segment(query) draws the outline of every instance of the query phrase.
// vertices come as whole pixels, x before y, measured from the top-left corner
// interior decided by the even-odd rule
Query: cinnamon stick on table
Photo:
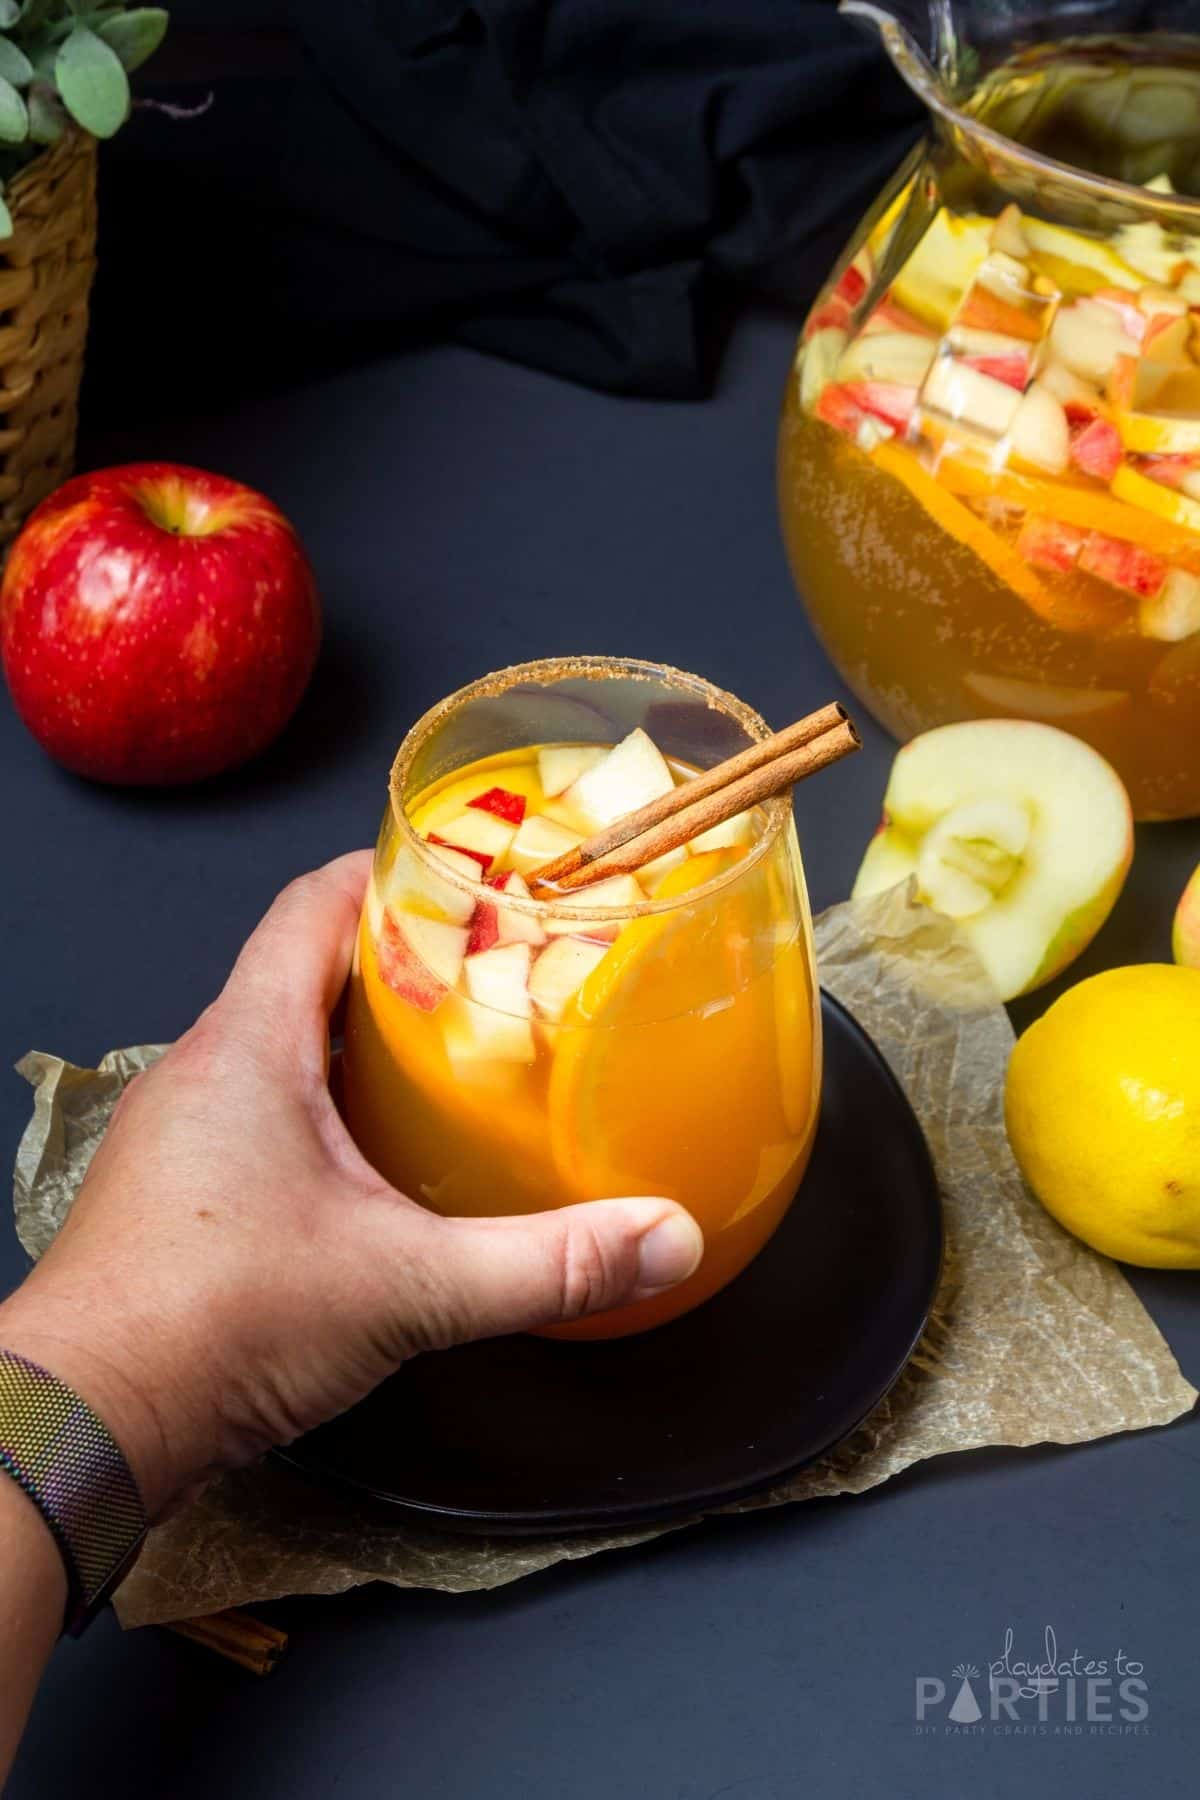
[[[168,1623],[165,1628],[216,1653],[259,1676],[271,1673],[288,1643],[287,1634],[239,1610],[230,1609],[211,1615]]]
[[[561,856],[531,872],[527,878],[532,894],[549,899],[554,891],[574,891],[611,876],[630,873],[719,824],[859,749],[861,740],[843,708],[835,702],[749,748],[604,828]]]

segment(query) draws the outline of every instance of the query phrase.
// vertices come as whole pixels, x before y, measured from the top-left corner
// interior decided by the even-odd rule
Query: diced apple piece
[[[1106,285],[1126,288],[1135,291],[1143,285],[1144,276],[1113,250],[1108,242],[1027,214],[1023,220],[1023,231],[1035,254],[1035,263],[1041,258],[1046,258],[1045,267],[1057,269],[1057,265],[1070,265],[1074,271],[1090,270],[1102,276]],[[1076,279],[1070,284],[1078,290],[1083,284]]]
[[[668,765],[647,733],[639,727],[622,740],[597,764],[583,773],[573,784],[566,796],[567,802],[593,830],[598,830],[672,791],[675,784]]]
[[[377,946],[377,961],[382,980],[395,992],[421,1011],[432,1012],[457,980],[464,961],[469,933],[461,927],[419,915],[386,910]]]
[[[1027,513],[1018,535],[1016,548],[1019,554],[1032,565],[1050,571],[1065,573],[1074,568],[1086,537],[1085,531],[1050,518]]]
[[[1164,455],[1147,459],[1140,472],[1158,484],[1181,491],[1195,499],[1200,499],[1200,456]]]
[[[857,306],[865,294],[873,273],[871,253],[865,245],[845,269],[834,286],[833,293],[853,308]]]
[[[1161,592],[1155,597],[1141,600],[1139,607],[1139,628],[1142,635],[1166,642],[1179,642],[1200,631],[1200,579],[1189,572],[1172,567],[1167,573]]]
[[[1117,775],[1093,749],[1055,727],[1026,721],[988,720],[949,725],[914,738],[895,758],[884,804],[884,828],[870,843],[855,886],[855,898],[873,894],[914,873],[928,903],[950,905],[1003,1000],[1050,980],[1084,948],[1107,917],[1125,879],[1134,847],[1129,799]]]
[[[936,337],[935,330],[901,306],[887,293],[860,329],[863,334],[896,331],[910,333],[929,339]]]
[[[1136,306],[1148,320],[1164,314],[1186,314],[1188,310],[1188,301],[1177,289],[1151,284],[1140,289],[1136,296]]]
[[[820,391],[813,409],[815,417],[848,437],[856,437],[860,429],[866,422],[866,416],[851,396],[849,390],[841,384],[830,382]]]
[[[558,936],[550,942],[534,962],[529,981],[529,992],[539,1014],[553,1022],[558,1022],[573,996],[607,953],[607,945],[572,936]]]
[[[516,834],[516,827],[489,811],[473,811],[469,810],[444,823],[437,833],[430,833],[429,842],[444,848],[452,849],[477,861],[485,873],[506,854]]]
[[[893,282],[892,293],[901,307],[940,330],[947,326],[964,291],[968,287],[987,254],[991,220],[958,218],[942,207]]]
[[[596,882],[584,888],[556,896],[553,904],[560,912],[577,913],[584,911],[602,913],[611,908],[613,912],[623,914],[643,901],[647,897],[634,875],[618,875]],[[614,938],[625,920],[618,917],[602,917],[594,919],[564,918],[546,918],[545,928],[550,937],[568,934],[608,940]]]
[[[749,842],[753,832],[752,813],[744,811],[708,829],[689,841],[689,848],[694,855],[735,847]]]
[[[1022,397],[1009,386],[962,364],[950,356],[942,356],[935,362],[926,378],[921,396],[923,404],[932,411],[996,439],[1004,436],[1011,426]]]
[[[804,343],[799,357],[800,401],[803,411],[810,413],[815,410],[822,391],[833,379],[838,363],[848,341],[848,332],[835,327],[825,327],[815,331]]]
[[[1190,417],[1122,409],[1115,417],[1126,450],[1142,454],[1194,454],[1200,452],[1200,414]]]
[[[480,954],[494,947],[499,941],[498,909],[494,902],[480,899],[470,922],[466,953],[469,957]]]
[[[893,432],[905,432],[916,407],[918,398],[918,387],[875,381],[857,381],[844,384],[838,390],[850,404],[868,416],[868,423],[876,420],[881,421]]]
[[[1095,418],[1071,434],[1070,445],[1070,459],[1082,472],[1107,484],[1111,482],[1121,464],[1123,452],[1120,436],[1115,426],[1107,420]]]
[[[524,876],[541,865],[557,858],[578,845],[582,840],[581,835],[539,814],[527,814],[509,847],[508,859],[512,868]]]
[[[872,332],[855,338],[840,357],[836,377],[841,383],[876,382],[912,387],[918,387],[932,362],[936,348],[935,339],[906,332]]]
[[[1000,332],[981,329],[966,325],[956,325],[944,341],[955,355],[969,366],[1020,391],[1026,387],[1032,371],[1033,349],[1029,341]]]
[[[604,758],[608,752],[606,746],[581,744],[546,746],[538,751],[539,780],[544,794],[548,799],[565,792],[577,778]]]
[[[454,850],[430,846],[427,859],[403,847],[398,852],[386,882],[384,901],[392,909],[443,920],[459,925],[465,924],[474,912],[477,895],[445,878],[439,873],[438,865],[453,872],[461,881],[476,885],[481,879],[480,866],[475,859]]]
[[[991,249],[1002,253],[1016,260],[1022,260],[1028,255],[1030,246],[1022,228],[1022,216],[1019,208],[1013,203],[1006,205],[995,221],[991,231],[989,241]]]
[[[1188,314],[1161,313],[1154,316],[1145,324],[1145,334],[1142,341],[1143,357],[1159,363],[1178,364],[1187,360],[1192,323]]]
[[[1039,380],[1043,388],[1052,393],[1063,404],[1069,423],[1086,423],[1092,418],[1103,415],[1105,407],[1099,388],[1077,375],[1063,363],[1051,360],[1041,370]]]
[[[1078,565],[1082,571],[1141,599],[1151,599],[1160,592],[1165,582],[1167,567],[1165,558],[1127,541],[1096,532],[1090,532],[1081,548]]]
[[[1113,248],[1126,265],[1155,283],[1171,287],[1179,276],[1183,260],[1178,248],[1174,246],[1157,220],[1146,220],[1119,227],[1113,237]]]
[[[1114,288],[1099,288],[1089,297],[1096,303],[1104,306],[1114,313],[1122,331],[1135,343],[1141,343],[1148,329],[1148,319],[1137,304],[1137,296],[1131,296],[1128,289]]]
[[[461,969],[471,1005],[463,1009],[462,1030],[446,1040],[452,1057],[478,1057],[511,1062],[531,1062],[535,1055],[529,982],[532,953],[529,944],[508,944],[466,958]]]
[[[1024,463],[1057,475],[1066,471],[1070,458],[1070,430],[1063,405],[1036,381],[1020,398],[1012,420],[1008,438],[1010,454]]]
[[[546,934],[538,918],[504,905],[496,905],[498,938],[501,943],[524,942],[536,947],[546,942]],[[528,901],[531,897],[529,888],[521,875],[514,869],[492,878],[488,884],[509,895]]]
[[[1118,357],[1124,355],[1136,356],[1139,344],[1123,330],[1120,318],[1114,310],[1084,296],[1058,310],[1051,328],[1049,342],[1052,355],[1079,377],[1101,384],[1110,377]]]
[[[520,825],[525,815],[527,804],[525,796],[500,786],[493,786],[475,797],[468,803],[469,807],[489,813],[515,827]]]

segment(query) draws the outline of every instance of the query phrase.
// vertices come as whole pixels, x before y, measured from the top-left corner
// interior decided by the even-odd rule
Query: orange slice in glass
[[[752,1186],[754,1168],[740,1166],[759,1153],[752,1122],[740,1118],[726,1130],[716,1117],[711,1131],[679,1130],[680,1121],[695,1121],[698,1092],[721,1093],[723,1069],[733,1081],[764,1056],[759,1014],[735,988],[739,942],[752,942],[754,919],[749,895],[737,889],[719,898],[710,921],[685,912],[651,915],[628,924],[569,1005],[557,1033],[548,1099],[550,1140],[556,1168],[568,1195],[579,1198],[626,1194],[660,1194],[693,1204],[716,1187],[737,1195]],[[695,856],[665,877],[654,897],[675,899],[715,877],[741,853],[726,850]],[[720,981],[727,976],[731,1000],[699,1018],[696,1002],[700,958]]]

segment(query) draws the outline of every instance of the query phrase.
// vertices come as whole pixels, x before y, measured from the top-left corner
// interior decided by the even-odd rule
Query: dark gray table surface
[[[75,1794],[362,1800],[797,1800],[813,1794],[884,1800],[905,1796],[1164,1796],[1196,1792],[1196,1535],[1200,1442],[1192,1418],[1167,1429],[1078,1447],[946,1456],[866,1495],[694,1528],[638,1551],[593,1558],[485,1595],[457,1597],[379,1588],[264,1609],[293,1634],[290,1659],[263,1684],[154,1629],[123,1636],[110,1617],[55,1658],[8,1792],[17,1800]],[[716,397],[701,407],[610,399],[460,350],[432,348],[215,415],[146,428],[90,422],[85,465],[155,454],[223,469],[271,492],[298,524],[316,562],[328,620],[328,649],[310,701],[286,740],[255,769],[191,795],[124,795],[82,785],[51,767],[0,702],[4,1060],[35,1046],[87,1063],[115,1044],[172,1038],[211,996],[271,895],[294,873],[374,836],[393,745],[418,711],[464,680],[505,661],[591,649],[662,658],[717,678],[781,724],[841,691],[800,614],[779,548],[773,509],[773,434],[793,334],[784,320],[755,314],[736,329]],[[1063,1654],[1142,1661],[1149,1709],[1141,1731],[917,1733],[915,1681],[997,1658],[1011,1626],[1018,1655],[1036,1656],[1049,1625]],[[799,816],[815,908],[844,897],[877,816],[892,745],[865,719],[866,754],[800,795]],[[1132,877],[1114,917],[1071,978],[1111,963],[1167,957],[1173,900],[1200,853],[1200,826],[1144,828]],[[1199,1276],[1136,1273],[1132,1278],[1191,1378],[1200,1382]],[[28,1090],[13,1076],[0,1082],[0,1135],[10,1156],[29,1112]],[[15,1283],[25,1262],[10,1229],[0,1235],[0,1277]]]

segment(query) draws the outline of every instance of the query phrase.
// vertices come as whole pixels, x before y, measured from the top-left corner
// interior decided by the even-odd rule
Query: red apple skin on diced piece
[[[968,366],[1023,393],[1027,384],[1029,372],[1029,357],[1014,354],[997,356],[968,356],[961,358]]]
[[[485,874],[489,870],[494,859],[492,855],[486,852],[467,848],[437,834],[431,832],[427,840],[430,844],[454,851],[459,854],[467,857],[478,865]]]
[[[421,954],[432,945],[439,950],[447,975],[456,962],[461,967],[469,933],[463,928],[410,915],[396,916],[389,910],[384,912],[383,925],[376,950],[377,961],[381,978],[391,990],[421,1011],[433,1012],[448,990],[445,982],[428,965]]]
[[[886,382],[862,381],[842,384],[841,390],[851,405],[889,425],[898,432],[905,432],[917,402],[918,389],[914,386]]]
[[[803,336],[806,341],[815,335],[818,331],[831,328],[849,332],[851,327],[852,309],[843,298],[833,295],[812,313],[806,323]]]
[[[867,283],[865,274],[852,263],[843,272],[833,290],[835,296],[843,300],[852,308],[859,303],[866,291]]]
[[[525,815],[527,803],[525,797],[496,785],[468,802],[469,807],[490,813],[503,820],[516,826],[520,825]]]
[[[1016,546],[1018,553],[1033,566],[1049,571],[1067,573],[1075,567],[1087,534],[1081,530],[1052,519],[1027,513],[1019,532]]]
[[[496,945],[499,940],[498,907],[492,902],[480,900],[470,923],[466,954],[470,956],[482,953]]]
[[[1093,532],[1088,534],[1079,554],[1078,566],[1081,570],[1140,598],[1152,598],[1160,592],[1166,579],[1168,565],[1165,558],[1124,540]]]
[[[1071,462],[1084,473],[1107,484],[1111,482],[1121,463],[1123,452],[1122,442],[1116,427],[1108,421],[1096,417],[1081,428],[1072,431],[1070,449]]]
[[[816,417],[846,435],[854,437],[865,416],[860,407],[854,402],[845,386],[829,382],[818,397],[814,411]]]
[[[1182,454],[1165,454],[1145,458],[1138,465],[1138,472],[1160,484],[1176,490],[1181,488],[1186,478],[1196,475],[1200,468],[1200,457]]]

